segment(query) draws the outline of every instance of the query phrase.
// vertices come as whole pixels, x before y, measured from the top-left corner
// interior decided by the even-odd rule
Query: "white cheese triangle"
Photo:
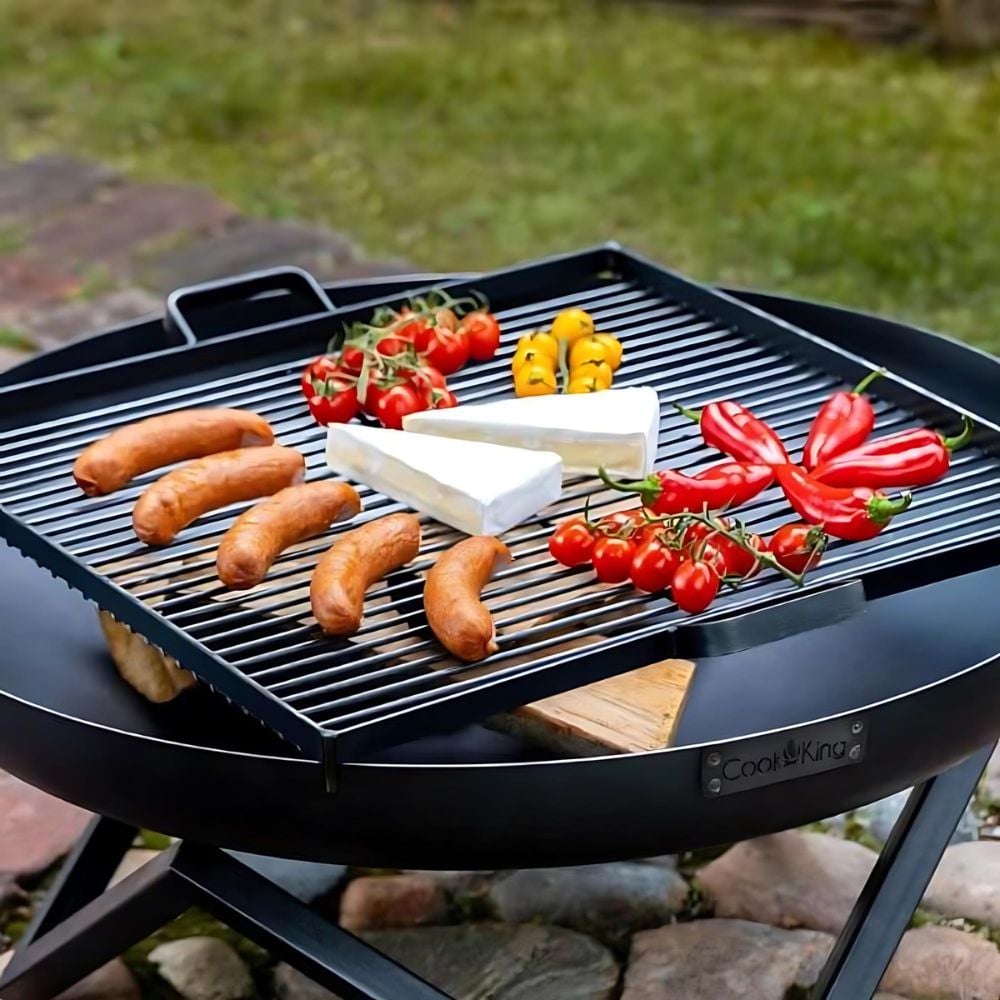
[[[536,450],[551,451],[561,456],[566,472],[594,472],[601,465],[614,475],[640,479],[652,471],[657,452],[660,410],[656,391],[648,387],[636,387],[582,394],[557,394],[500,401],[411,414],[404,418],[404,430],[411,432]]]
[[[328,426],[327,461],[331,469],[468,534],[501,534],[558,499],[561,493],[562,471],[559,455],[550,452],[526,450],[402,432],[356,424],[341,424]]]

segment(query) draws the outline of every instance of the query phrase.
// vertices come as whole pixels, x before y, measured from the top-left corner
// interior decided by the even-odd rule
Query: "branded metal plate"
[[[865,758],[867,739],[867,723],[861,716],[854,716],[796,730],[794,735],[767,735],[703,750],[701,764],[702,790],[705,797],[718,797],[857,764]]]

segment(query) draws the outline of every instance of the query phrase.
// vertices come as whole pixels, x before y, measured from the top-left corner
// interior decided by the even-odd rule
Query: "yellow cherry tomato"
[[[518,348],[525,344],[541,353],[550,356],[555,362],[558,358],[559,352],[559,345],[557,340],[551,333],[544,331],[535,331],[521,337],[518,342]]]
[[[570,349],[568,359],[571,370],[587,363],[606,361],[610,364],[609,352],[608,347],[595,336],[587,336],[576,341]]]
[[[558,390],[554,371],[548,366],[539,362],[523,365],[523,366],[514,373],[514,382],[516,395],[520,397],[533,396],[552,394]]]
[[[608,362],[613,371],[617,371],[621,363],[623,351],[622,344],[615,336],[605,333],[596,333],[593,339],[601,343],[605,346],[607,353],[604,359]]]
[[[540,364],[545,366],[554,373],[556,364],[556,358],[552,357],[543,350],[528,343],[520,343],[514,355],[511,364],[512,371],[516,374],[524,365]]]
[[[595,376],[591,375],[582,375],[571,378],[565,392],[571,394],[599,392],[601,388]]]
[[[613,381],[613,372],[609,364],[603,361],[589,361],[579,366],[572,368],[570,374],[571,379],[582,377],[593,377],[601,389],[609,389]]]
[[[594,333],[594,322],[588,313],[581,309],[566,309],[559,313],[554,320],[551,329],[552,336],[559,340],[564,340],[572,344],[582,337],[589,336]]]

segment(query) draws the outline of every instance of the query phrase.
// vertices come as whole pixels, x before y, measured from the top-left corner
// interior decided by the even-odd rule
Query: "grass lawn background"
[[[220,2],[107,0],[0,0],[0,151],[19,157],[55,148],[96,155],[143,178],[188,179],[208,185],[247,211],[297,217],[347,230],[371,252],[397,254],[433,268],[487,268],[612,237],[705,280],[783,290],[895,314],[1000,352],[1000,56],[943,62],[914,51],[862,49],[826,35],[773,33],[671,16],[649,3],[339,1],[325,0]]]

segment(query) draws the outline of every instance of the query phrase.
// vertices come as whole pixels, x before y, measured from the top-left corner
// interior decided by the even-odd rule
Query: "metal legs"
[[[994,748],[986,746],[955,767],[915,787],[896,823],[814,989],[814,1000],[861,1000],[872,997],[972,795]]]
[[[346,1000],[448,1000],[447,996],[340,928],[328,922],[262,876],[219,849],[185,844],[175,845],[111,889],[104,889],[137,831],[111,820],[95,819],[63,869],[46,902],[27,931],[0,981],[2,1000],[48,1000],[196,904]]]

